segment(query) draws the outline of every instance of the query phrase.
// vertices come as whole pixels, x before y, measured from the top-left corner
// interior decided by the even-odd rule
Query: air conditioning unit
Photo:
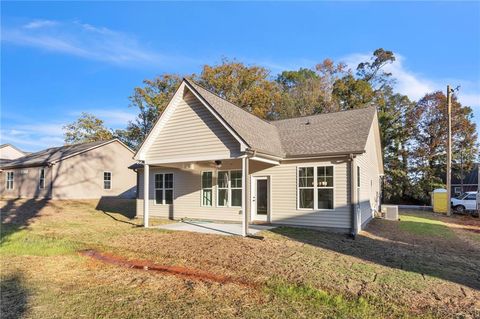
[[[397,221],[399,220],[398,207],[399,206],[393,205],[382,205],[382,210],[384,211],[385,215],[385,219],[390,220]]]

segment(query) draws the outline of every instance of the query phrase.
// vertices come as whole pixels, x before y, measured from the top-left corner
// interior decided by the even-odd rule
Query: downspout
[[[354,240],[357,233],[357,220],[356,197],[356,182],[355,184],[356,175],[354,161],[355,156],[352,154],[350,154],[348,160],[350,168],[350,193],[351,225],[351,231],[350,235]]]

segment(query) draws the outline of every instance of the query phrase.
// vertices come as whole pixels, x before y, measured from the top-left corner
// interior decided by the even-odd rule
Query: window
[[[155,174],[155,181],[154,179],[155,187],[155,204],[173,204],[173,173],[168,173],[166,174]]]
[[[242,171],[236,171],[218,171],[217,201],[217,206],[223,207],[227,206],[234,207],[238,207],[242,206]]]
[[[45,169],[43,168],[42,167],[39,171],[39,187],[40,189],[44,189],[45,187]]]
[[[202,184],[202,206],[212,206],[212,199],[213,193],[212,189],[213,185],[213,176],[212,172],[202,172],[201,182]]]
[[[334,209],[334,166],[318,166],[316,167],[302,167],[298,168],[298,207],[301,209]]]
[[[230,176],[231,174],[231,206],[242,206],[242,171],[231,171]]]
[[[333,209],[334,194],[333,193],[334,180],[333,173],[333,166],[323,166],[321,167],[317,167],[317,185],[318,189],[317,190],[318,194],[317,201],[317,209]]]
[[[360,183],[360,168],[361,167],[357,166],[357,187],[359,188],[361,184]]]
[[[476,200],[476,194],[470,194],[464,199],[467,200]]]
[[[14,172],[12,171],[8,172],[7,171],[6,188],[7,189],[12,190],[14,186]]]
[[[299,192],[299,208],[309,208],[314,209],[314,167],[305,167],[303,168],[299,168],[298,176],[299,180],[298,182]]]
[[[228,206],[228,196],[229,176],[229,172],[227,171],[219,171],[218,174],[218,191],[217,198],[218,200],[217,205],[222,207],[227,206]]]
[[[111,189],[112,183],[112,173],[110,172],[104,172],[103,176],[104,180],[104,189],[108,190]]]

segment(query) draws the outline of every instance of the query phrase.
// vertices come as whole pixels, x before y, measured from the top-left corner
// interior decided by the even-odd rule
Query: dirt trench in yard
[[[123,257],[108,253],[103,253],[90,249],[80,251],[79,254],[107,264],[133,269],[170,274],[176,276],[195,280],[215,282],[222,284],[226,284],[231,283],[254,288],[257,286],[255,283],[223,275],[210,273],[196,269],[177,266],[169,266],[157,264],[147,260],[137,260],[127,259]]]

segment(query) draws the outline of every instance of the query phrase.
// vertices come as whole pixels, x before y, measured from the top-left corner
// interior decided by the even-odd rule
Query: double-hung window
[[[314,167],[303,167],[299,168],[298,175],[298,179],[299,208],[307,208],[314,209],[314,190],[315,186],[314,179]]]
[[[298,207],[301,209],[334,209],[334,170],[333,166],[319,166],[313,167],[302,167],[298,168]]]
[[[104,183],[103,183],[105,191],[106,190],[110,190],[112,186],[112,173],[107,171],[103,173],[103,177]]]
[[[40,168],[39,173],[39,189],[44,189],[45,187],[45,170],[44,168]]]
[[[228,206],[229,182],[229,171],[218,171],[217,180],[217,205],[221,207]]]
[[[212,191],[213,183],[213,174],[210,170],[206,172],[202,172],[201,180],[202,186],[202,203],[201,201],[202,206],[212,206],[213,190]]]
[[[155,175],[155,204],[173,204],[173,173],[159,173]]]
[[[232,171],[230,172],[231,180],[231,206],[239,207],[242,206],[242,171]]]
[[[218,171],[217,180],[217,206],[222,207],[228,206],[233,207],[240,207],[242,204],[242,171],[238,170],[233,171]]]
[[[318,166],[317,169],[317,209],[333,209],[334,195],[334,181],[333,170],[334,172],[333,166]]]
[[[13,189],[14,185],[14,172],[12,171],[8,172],[7,171],[6,188],[6,189],[11,190]]]

